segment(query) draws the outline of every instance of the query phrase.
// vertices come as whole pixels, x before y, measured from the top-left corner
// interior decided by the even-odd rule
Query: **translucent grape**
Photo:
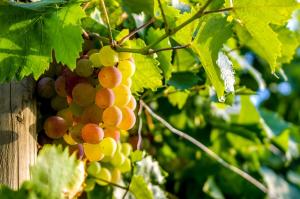
[[[97,105],[93,104],[85,108],[82,114],[81,118],[81,122],[85,124],[88,123],[92,123],[99,124],[102,120],[102,116],[103,110],[98,107]]]
[[[131,162],[129,158],[126,158],[124,162],[119,168],[122,173],[125,173],[131,171]]]
[[[88,77],[89,76],[93,73],[92,62],[88,59],[81,59],[77,61],[77,63],[75,71],[77,75],[84,77]]]
[[[55,91],[54,87],[55,87],[54,85],[55,83],[53,79],[49,77],[43,77],[45,78],[41,78],[38,82],[37,87],[37,91],[39,95],[40,96],[44,98],[50,98],[54,96],[55,95]]]
[[[122,84],[130,88],[132,85],[132,79],[131,78],[127,78],[127,79],[122,78],[121,84]]]
[[[78,143],[82,143],[83,141],[81,134],[81,131],[84,125],[80,123],[79,123],[75,125],[69,129],[69,133],[74,140]]]
[[[110,46],[104,46],[104,47],[100,49],[99,54],[100,54],[99,59],[100,57],[100,62],[101,62],[103,66],[114,66],[118,61],[118,53],[113,50]]]
[[[119,55],[119,60],[121,61],[130,59],[132,57],[132,53],[128,52],[120,52]]]
[[[61,137],[68,131],[66,121],[62,118],[58,116],[52,116],[48,118],[47,118],[44,124],[44,129],[47,136],[53,139],[56,139]]]
[[[76,145],[77,143],[71,136],[71,135],[67,133],[63,135],[63,138],[65,142],[69,145]]]
[[[118,69],[121,71],[123,79],[127,79],[133,76],[135,72],[136,68],[135,64],[133,64],[135,63],[129,60],[122,60],[124,61],[120,61],[118,65]]]
[[[101,152],[101,148],[99,144],[94,144],[84,143],[83,145],[84,153],[87,159],[92,162],[93,161],[100,161],[104,156],[105,155]]]
[[[66,85],[66,78],[63,76],[59,76],[55,81],[55,90],[58,95],[62,97],[66,97],[67,96]]]
[[[101,108],[104,109],[108,107],[113,105],[115,98],[114,94],[112,90],[107,88],[103,88],[98,91],[97,91],[96,95],[95,100],[96,105]]]
[[[100,53],[98,52],[94,53],[89,56],[89,59],[92,63],[94,67],[100,67],[102,65],[100,57]]]
[[[105,126],[107,127],[112,126],[118,126],[122,120],[122,114],[121,110],[117,107],[116,106],[112,106],[110,107],[109,107],[104,110],[102,118]]]
[[[104,137],[110,137],[116,140],[117,141],[119,141],[120,137],[120,132],[117,128],[109,127],[107,128],[105,128],[104,131]]]
[[[129,103],[125,106],[132,110],[135,110],[137,105],[137,103],[133,95],[132,97],[131,95]]]
[[[111,164],[115,166],[115,167],[119,167],[125,162],[126,158],[126,156],[119,151],[117,150],[111,160]]]
[[[85,182],[85,184],[84,191],[89,192],[93,190],[94,190],[96,181],[94,181],[96,180],[92,178],[88,178]]]
[[[131,145],[128,143],[122,143],[121,147],[122,145],[121,149],[122,153],[127,157],[129,156],[133,149],[132,150],[132,145]]]
[[[87,172],[88,174],[94,176],[95,176],[100,172],[101,168],[101,166],[99,162],[92,162],[88,165]]]
[[[96,183],[103,186],[108,185],[108,183],[106,183],[111,181],[111,174],[109,170],[105,168],[101,168],[100,172],[98,173],[96,177],[99,179],[96,179]]]
[[[107,137],[103,139],[100,143],[101,152],[106,156],[112,157],[115,153],[117,148],[117,144],[115,140],[113,138]]]
[[[95,92],[96,94],[95,88],[91,85],[87,83],[78,83],[74,88],[72,92],[73,101],[77,104],[81,106],[88,106],[88,105],[93,103],[95,98]]]
[[[130,109],[126,107],[122,107],[124,108],[121,108],[122,114],[122,118],[121,123],[117,126],[121,129],[124,130],[128,130],[130,129],[135,125],[136,119],[134,112]]]
[[[99,51],[99,49],[92,49],[88,51],[87,54],[89,57],[93,54],[100,52]]]
[[[121,176],[122,178],[121,173],[120,169],[116,168],[114,168],[111,173],[111,182],[117,184],[121,181]]]
[[[92,144],[97,144],[103,139],[104,135],[103,129],[98,126],[98,125],[91,123],[89,123],[84,126],[81,131],[82,139],[83,137],[84,142]]]
[[[115,105],[120,106],[124,106],[129,103],[131,95],[131,91],[130,91],[129,87],[126,86],[121,84],[122,85],[116,86],[118,87],[113,88],[113,91],[115,95]]]
[[[101,85],[106,88],[113,88],[117,86],[121,83],[122,77],[122,75],[120,71],[115,67],[105,67],[101,69],[98,75],[98,79]]]
[[[62,97],[57,95],[55,96],[51,99],[51,106],[54,110],[59,111],[63,109],[68,107],[68,105],[67,101],[65,97]]]

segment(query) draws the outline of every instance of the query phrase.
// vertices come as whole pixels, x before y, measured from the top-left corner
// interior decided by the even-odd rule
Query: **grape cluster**
[[[45,121],[43,127],[47,136],[53,139],[62,139],[69,145],[76,146],[82,149],[85,157],[88,161],[88,174],[94,177],[94,181],[87,179],[87,188],[95,182],[101,185],[105,185],[109,182],[117,183],[121,178],[121,173],[125,173],[131,170],[131,163],[129,157],[133,147],[128,143],[121,143],[120,138],[121,132],[132,129],[135,124],[136,119],[134,111],[136,107],[136,100],[132,95],[130,89],[132,82],[131,78],[134,74],[135,70],[135,64],[133,59],[131,53],[117,53],[109,46],[105,46],[98,50],[91,50],[81,57],[77,62],[76,68],[73,72],[66,67],[60,68],[55,79],[50,77],[44,77],[39,80],[37,88],[38,94],[44,98],[50,98],[52,108],[57,111],[56,115],[48,117]]]

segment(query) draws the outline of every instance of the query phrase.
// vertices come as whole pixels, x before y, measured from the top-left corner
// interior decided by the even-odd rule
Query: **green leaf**
[[[201,79],[195,74],[191,72],[176,72],[178,73],[174,73],[171,78],[168,82],[168,84],[175,87],[176,88],[181,90],[188,89],[198,84],[198,83]]]
[[[125,8],[126,11],[130,13],[134,13],[138,14],[142,12],[144,12],[149,15],[152,16],[154,11],[154,0],[122,0],[122,3]]]
[[[239,1],[234,1],[234,8],[233,12],[244,30],[242,31],[245,33],[243,37],[248,34],[248,36],[243,39],[244,43],[248,45],[268,62],[271,68],[272,72],[274,72],[278,66],[277,62],[281,55],[282,44],[276,32],[272,29],[271,24],[279,25],[283,25],[290,19],[292,12],[296,9],[297,5],[296,0],[287,0],[283,1],[273,0],[243,0]]]
[[[172,66],[171,62],[172,58],[172,51],[170,50],[168,51],[162,51],[157,53],[158,57],[157,59],[160,63],[159,67],[161,68],[164,74],[165,79],[168,80],[171,76],[172,70]],[[156,40],[164,34],[164,30],[159,29],[155,29],[151,27],[148,31],[147,33],[147,37],[146,38],[148,43],[150,43]],[[166,48],[171,47],[170,43],[168,39],[164,39],[164,40],[160,42],[155,46],[153,47],[156,49],[162,48]]]
[[[184,91],[177,91],[179,92],[172,93],[168,95],[168,99],[170,103],[174,106],[176,106],[180,109],[182,109],[184,105],[185,105],[187,100],[189,96],[189,93]]]
[[[215,89],[219,99],[223,97],[225,89],[224,83],[221,77],[219,66],[217,64],[219,53],[224,43],[231,37],[232,33],[231,24],[227,22],[226,18],[225,18],[220,15],[214,15],[205,21],[201,27],[197,37],[192,44],[192,48],[199,56],[202,64],[208,77]]]
[[[133,53],[133,59],[134,57],[136,67],[136,71],[133,77],[132,78],[132,85],[131,89],[133,93],[142,92],[143,92],[144,89],[148,89],[155,90],[159,87],[162,86],[162,78],[161,71],[158,66],[159,62],[151,56],[147,56],[135,53],[134,55]],[[135,40],[132,40],[131,43],[132,48],[141,48],[145,46],[145,44],[143,40],[139,39]]]
[[[112,199],[113,197],[113,188],[111,187],[106,187],[100,186],[96,184],[95,188],[92,191],[88,192],[87,193],[87,199]]]
[[[79,3],[74,3],[74,1],[64,2],[64,4],[57,4],[58,1],[48,1],[44,0],[43,2],[30,3],[22,6],[16,3],[0,5],[0,22],[1,26],[0,39],[0,82],[7,81],[14,79],[18,80],[31,74],[37,79],[48,67],[52,59],[52,50],[57,51],[57,60],[74,68],[76,59],[79,55],[83,40],[81,36],[80,20],[84,15]],[[46,7],[49,9],[34,10],[40,8]]]
[[[134,195],[136,199],[152,199],[154,198],[153,195],[144,179],[144,177],[140,175],[134,175],[132,179],[130,184],[129,191]]]
[[[194,21],[190,23],[183,28],[181,29],[177,32],[175,34],[173,37],[173,39],[177,41],[179,44],[184,45],[189,44],[191,41],[195,30],[197,25],[199,22],[198,20],[194,20]],[[195,12],[193,9],[191,12],[187,12],[179,15],[181,16],[176,21],[176,25],[178,26],[184,22],[195,14]]]
[[[238,122],[241,124],[258,124],[260,119],[260,115],[259,115],[258,111],[254,105],[251,101],[250,97],[243,95],[245,96],[241,96],[241,108],[239,117]]]
[[[137,150],[133,152],[130,154],[131,161],[134,163],[142,160],[145,154],[145,152],[143,151]]]

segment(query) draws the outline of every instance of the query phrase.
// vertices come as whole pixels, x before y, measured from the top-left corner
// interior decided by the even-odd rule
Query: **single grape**
[[[82,107],[77,104],[76,105],[73,101],[70,105],[69,103],[69,109],[73,115],[78,117],[81,116],[84,110]]]
[[[68,131],[66,121],[62,118],[58,116],[52,116],[48,118],[47,118],[44,124],[44,129],[47,136],[53,139],[56,139],[61,137]]]
[[[89,59],[92,63],[94,67],[100,67],[102,65],[100,56],[101,56],[99,52],[96,52],[92,54],[89,56]]]
[[[132,79],[131,78],[127,78],[127,79],[122,78],[121,84],[122,84],[130,88],[132,85]]]
[[[112,157],[115,153],[117,148],[117,144],[115,140],[113,138],[107,137],[103,139],[100,143],[101,152],[106,156]]]
[[[38,82],[37,87],[37,91],[39,95],[40,96],[44,98],[50,98],[54,96],[55,94],[55,90],[54,85],[55,83],[53,79],[49,77],[45,77],[41,78]]]
[[[102,118],[103,110],[98,107],[97,105],[93,104],[85,108],[82,114],[81,118],[81,122],[85,124],[88,123],[92,123],[99,124],[102,120]]]
[[[108,183],[106,183],[111,181],[111,175],[110,171],[106,168],[101,168],[101,169],[97,176],[96,183],[102,186],[108,185]]]
[[[128,52],[120,52],[119,55],[119,60],[121,61],[130,59],[132,57],[132,53]]]
[[[54,110],[59,111],[68,107],[68,105],[67,101],[65,97],[62,97],[57,95],[55,96],[51,99],[51,106]]]
[[[94,181],[96,180],[92,178],[88,178],[85,182],[84,191],[89,192],[94,190],[96,181]]]
[[[137,105],[137,103],[133,95],[132,97],[131,95],[129,103],[125,106],[132,110],[135,110]]]
[[[120,109],[116,106],[113,106],[109,107],[104,110],[102,118],[105,126],[109,127],[110,126],[118,126],[122,120],[122,113]]]
[[[87,54],[89,57],[93,54],[100,52],[99,51],[99,49],[92,49],[88,51]]]
[[[89,59],[79,59],[77,62],[76,68],[75,70],[76,74],[82,77],[87,77],[91,75],[92,75],[93,72],[92,63]]]
[[[63,75],[66,79],[66,87],[67,95],[72,96],[72,92],[75,86],[80,83],[87,83],[87,79],[86,78],[77,76],[76,74],[68,69],[66,69],[63,71]]]
[[[113,50],[110,46],[104,46],[104,47],[100,49],[99,54],[100,54],[99,59],[100,57],[100,62],[101,62],[103,66],[114,66],[118,61],[118,53]]]
[[[58,95],[62,97],[66,97],[67,96],[66,85],[66,78],[63,76],[59,76],[55,81],[55,90]]]
[[[84,126],[81,131],[82,139],[83,137],[84,142],[92,144],[97,144],[103,139],[104,135],[103,129],[98,126],[98,125],[91,123],[89,123]]]
[[[116,86],[118,87],[113,88],[113,91],[115,95],[115,105],[120,106],[120,107],[124,106],[129,103],[131,95],[131,91],[130,91],[129,87],[126,86],[121,84],[122,85]]]
[[[59,116],[63,118],[66,122],[67,126],[72,126],[73,122],[73,115],[70,109],[68,108],[64,109],[63,109],[57,112],[57,116]]]
[[[136,68],[135,64],[133,64],[135,63],[129,60],[122,60],[124,61],[120,61],[118,65],[118,69],[121,71],[123,79],[127,79],[133,76],[135,72]]]
[[[93,103],[95,98],[95,92],[96,94],[95,88],[91,85],[87,83],[78,83],[74,88],[72,92],[72,97],[74,102],[79,105],[82,106],[87,106]]]
[[[74,140],[78,143],[82,143],[83,141],[81,134],[81,131],[84,125],[80,123],[77,124],[73,126],[69,129],[69,133]]]
[[[101,166],[99,162],[92,162],[88,165],[87,172],[88,174],[94,176],[95,176],[100,172],[101,168]]]
[[[111,173],[111,182],[117,184],[121,181],[121,177],[122,178],[120,169],[116,168],[114,168]]]
[[[135,125],[136,119],[134,112],[130,109],[126,107],[122,107],[124,108],[121,108],[122,114],[122,120],[120,124],[119,123],[118,128],[122,129],[123,130],[128,130],[130,129]]]
[[[117,86],[121,83],[122,79],[122,75],[118,68],[114,67],[103,67],[100,71],[98,75],[98,79],[101,85],[102,86],[106,88],[113,88]]]
[[[116,128],[112,127],[108,127],[104,129],[104,137],[110,137],[116,140],[117,141],[119,141],[120,137],[120,131]]]
[[[125,161],[126,160],[126,156],[119,151],[117,150],[114,155],[111,159],[111,161],[110,161],[112,165],[116,167],[120,167]]]
[[[126,158],[124,162],[119,168],[122,173],[125,173],[131,171],[131,162],[129,158]]]
[[[127,157],[129,156],[133,149],[132,150],[132,145],[128,143],[122,143],[122,145],[121,150],[123,154]]]
[[[101,148],[99,144],[95,144],[83,143],[83,145],[84,153],[87,159],[92,162],[93,161],[100,161],[104,156],[103,152],[102,154]]]
[[[69,145],[76,145],[77,143],[71,136],[71,135],[67,133],[63,135],[63,138],[65,142]]]
[[[98,91],[97,91],[96,95],[95,100],[96,105],[101,108],[104,109],[108,107],[113,105],[115,98],[114,94],[112,90],[107,88],[103,88]]]

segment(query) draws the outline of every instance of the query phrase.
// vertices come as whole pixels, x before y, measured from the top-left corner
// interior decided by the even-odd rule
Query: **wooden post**
[[[14,83],[0,84],[0,184],[5,184],[15,189],[19,188],[22,182],[30,178],[30,174],[29,167],[35,162],[37,150],[36,120],[36,102],[33,96],[34,90],[34,81],[30,77],[20,82]]]

